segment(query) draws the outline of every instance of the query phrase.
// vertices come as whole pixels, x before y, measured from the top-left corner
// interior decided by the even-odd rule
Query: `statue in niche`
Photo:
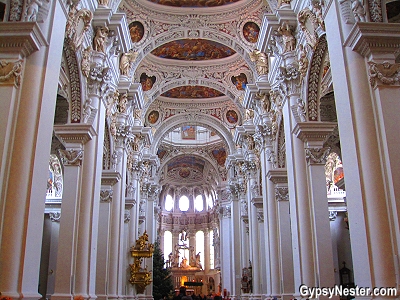
[[[198,252],[195,256],[195,266],[198,268],[202,269],[202,265],[200,261],[200,252]]]
[[[282,25],[278,28],[277,32],[282,36],[283,44],[283,53],[289,52],[290,51],[294,51],[296,46],[296,40],[294,36],[293,31],[290,25],[289,25],[286,21],[282,23]]]
[[[93,44],[93,48],[95,51],[105,53],[105,45],[108,37],[109,29],[106,27],[98,27],[96,31],[96,34],[94,38]]]

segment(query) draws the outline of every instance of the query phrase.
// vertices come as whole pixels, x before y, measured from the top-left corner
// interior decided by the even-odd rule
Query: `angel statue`
[[[121,75],[128,76],[130,75],[131,67],[132,69],[132,64],[136,59],[138,55],[138,52],[135,52],[131,50],[127,53],[123,53],[120,60],[120,64],[119,66]]]
[[[251,61],[255,62],[256,64],[256,69],[259,76],[266,75],[268,74],[269,70],[268,58],[267,54],[256,49],[254,51],[249,54]]]

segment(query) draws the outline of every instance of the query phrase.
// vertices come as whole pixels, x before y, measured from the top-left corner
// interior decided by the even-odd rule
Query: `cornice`
[[[104,185],[112,186],[114,185],[122,179],[122,177],[120,173],[115,171],[109,170],[104,170],[102,171],[101,184]]]
[[[332,132],[337,125],[337,122],[298,122],[293,130],[293,134],[304,142],[308,143],[317,142],[323,142]]]
[[[254,197],[251,199],[251,203],[257,208],[262,209],[263,207],[263,197],[261,196],[256,196],[258,197]]]
[[[36,22],[0,22],[0,51],[3,55],[6,53],[21,55],[23,57],[27,57],[34,52],[38,51],[41,46],[47,46],[48,44],[41,30]]]
[[[271,180],[274,184],[278,184],[287,183],[288,181],[287,174],[287,170],[285,169],[279,168],[281,169],[273,169],[269,170],[266,176],[269,180]]]
[[[364,57],[380,53],[396,53],[400,47],[400,28],[398,24],[396,23],[357,22],[353,27],[344,43],[344,46],[350,47]]]
[[[73,144],[83,145],[84,144],[93,138],[96,134],[95,130],[92,125],[88,124],[67,124],[63,125],[54,125],[54,130],[55,134],[60,141],[66,146]]]

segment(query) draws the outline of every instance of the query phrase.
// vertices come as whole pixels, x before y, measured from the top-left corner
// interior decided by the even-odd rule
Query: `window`
[[[165,231],[164,234],[164,250],[163,248],[164,256],[164,260],[168,260],[169,259],[168,255],[173,252],[172,251],[173,247],[172,246],[172,233],[169,231]]]
[[[196,196],[194,204],[195,210],[199,211],[199,212],[203,211],[203,199],[202,195],[197,195],[199,196]]]
[[[174,203],[172,196],[169,193],[166,197],[165,202],[165,210],[167,211],[171,211],[173,209]]]
[[[204,268],[204,233],[203,231],[199,231],[197,232],[196,233],[196,258],[198,254],[200,258],[200,260],[198,263],[196,260],[196,266],[203,268]]]
[[[209,231],[210,243],[210,258],[209,256],[210,262],[210,269],[214,269],[214,234],[212,230]]]
[[[184,195],[180,197],[179,202],[179,209],[182,211],[188,211],[189,207],[189,200],[187,196]]]

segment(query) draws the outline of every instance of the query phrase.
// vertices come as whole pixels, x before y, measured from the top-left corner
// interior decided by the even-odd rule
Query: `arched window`
[[[165,199],[165,210],[167,211],[171,211],[173,209],[174,203],[172,196],[169,194],[168,194]]]
[[[209,259],[210,263],[210,269],[214,269],[214,234],[212,230],[209,231],[210,243],[210,255]]]
[[[164,260],[168,260],[169,259],[168,255],[173,252],[172,251],[173,247],[172,246],[172,233],[169,231],[165,231],[164,234],[164,250],[163,248],[164,256]]]
[[[203,231],[200,231],[196,232],[196,260],[199,255],[199,260],[197,261],[196,262],[196,266],[202,268],[204,268],[204,233]]]
[[[194,204],[195,210],[199,211],[199,212],[203,211],[203,199],[202,195],[197,195],[199,196],[196,196]]]
[[[184,195],[180,197],[179,202],[179,209],[182,211],[188,211],[189,207],[189,200],[187,196]]]

